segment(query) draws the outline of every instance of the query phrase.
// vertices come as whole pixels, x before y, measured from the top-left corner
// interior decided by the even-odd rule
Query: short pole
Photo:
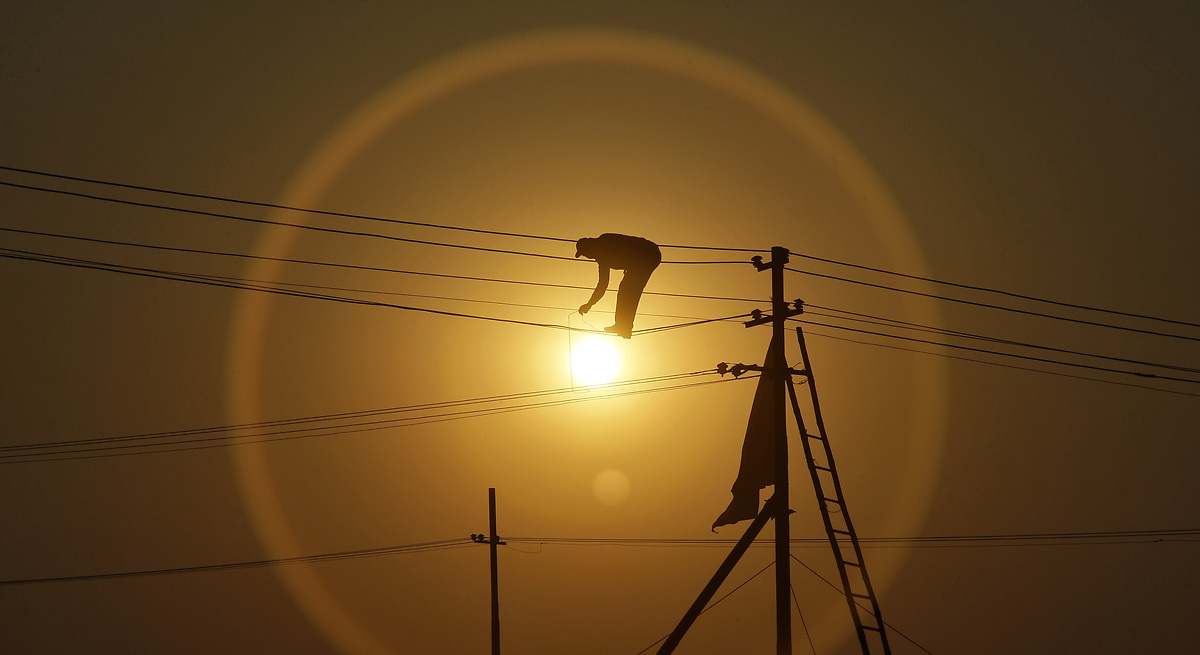
[[[489,533],[491,605],[491,651],[493,655],[500,655],[500,633],[499,610],[497,548],[499,541],[496,526],[496,511],[495,488],[489,488],[488,496],[489,500]]]

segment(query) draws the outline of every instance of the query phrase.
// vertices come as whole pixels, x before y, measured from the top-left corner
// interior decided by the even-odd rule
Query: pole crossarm
[[[774,369],[771,367],[765,367],[761,365],[738,363],[732,365],[725,362],[721,362],[717,364],[716,369],[719,375],[731,374],[736,378],[749,371],[754,371],[764,373],[771,373]],[[798,369],[789,367],[786,371],[788,375],[795,375],[804,376],[806,372],[802,369]]]
[[[750,312],[751,320],[743,322],[745,327],[753,327],[761,325],[773,323],[774,319],[773,314],[765,314],[759,309],[755,309]],[[783,312],[785,319],[800,315],[804,313],[804,301],[796,298],[790,306],[786,303],[781,304],[785,308]]]

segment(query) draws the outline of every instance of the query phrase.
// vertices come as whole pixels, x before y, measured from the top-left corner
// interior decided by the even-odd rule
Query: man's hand
[[[592,305],[588,303],[585,303],[578,308],[578,312],[582,315],[587,313],[591,309]]]

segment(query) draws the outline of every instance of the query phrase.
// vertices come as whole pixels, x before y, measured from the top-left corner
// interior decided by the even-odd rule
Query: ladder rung
[[[872,597],[868,596],[870,595],[860,594],[852,591],[851,596],[863,599],[867,599],[868,600]]]
[[[805,435],[807,438],[824,441],[826,439],[822,436],[821,436],[809,433],[806,432]]]
[[[842,560],[842,564],[855,567],[862,568],[862,564],[858,562],[854,561],[846,560]]]
[[[862,628],[866,630],[871,630],[877,632],[881,632],[883,631],[879,628],[875,626],[871,626],[863,625]]]
[[[843,503],[839,500],[834,499],[822,496],[822,500],[826,502],[834,503],[840,505]]]
[[[848,536],[853,536],[852,533],[851,533],[847,531],[834,528],[831,528],[831,531],[838,534],[842,534]]]
[[[817,464],[813,464],[813,467],[819,470],[820,470],[832,473],[833,472],[831,468],[823,466]]]

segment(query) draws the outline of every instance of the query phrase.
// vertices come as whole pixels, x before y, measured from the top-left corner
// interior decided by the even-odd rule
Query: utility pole
[[[803,300],[784,301],[784,270],[789,258],[788,248],[772,247],[770,263],[764,263],[762,255],[750,258],[757,271],[772,271],[771,316],[755,309],[744,324],[747,328],[771,324],[773,336],[764,365],[719,363],[715,369],[722,375],[729,372],[736,378],[751,370],[761,373],[759,392],[771,401],[763,407],[757,391],[751,421],[758,412],[769,413],[769,435],[772,444],[771,477],[751,478],[763,485],[773,484],[775,492],[660,649],[659,655],[670,655],[770,517],[775,520],[776,626],[777,655],[791,655],[790,588],[789,466],[786,417],[789,400],[822,519],[842,583],[842,588],[863,655],[879,652],[890,655],[886,627],[843,491],[821,412],[815,380],[802,329],[796,328],[804,369],[796,370],[789,367],[784,346],[785,321],[804,312]],[[792,376],[802,377],[809,389],[816,425],[815,433],[807,430]],[[747,444],[752,436],[748,427]],[[748,460],[744,449],[743,464]]]
[[[760,371],[769,387],[770,407],[770,436],[772,448],[774,494],[762,508],[758,515],[659,650],[659,655],[667,655],[673,652],[689,628],[769,519],[775,521],[776,629],[777,655],[791,655],[791,608],[789,502],[789,479],[787,431],[787,400],[793,372],[788,364],[784,345],[786,320],[802,312],[801,302],[792,308],[784,298],[784,266],[789,262],[789,250],[783,247],[772,247],[770,263],[764,263],[762,256],[754,256],[751,261],[757,271],[771,271],[772,295],[772,314],[766,317],[760,310],[753,310],[751,320],[743,323],[747,327],[772,324],[772,340],[764,366],[740,364],[732,366],[721,362],[716,368],[722,375],[728,371],[736,377],[748,371]]]
[[[780,346],[775,349],[775,358],[768,365],[772,388],[772,423],[774,435],[774,465],[775,523],[776,631],[777,655],[791,655],[790,555],[789,496],[789,467],[786,416],[786,391],[791,378],[786,356],[786,349],[782,347],[789,309],[784,297],[784,268],[789,258],[789,252],[785,247],[772,247],[770,265],[772,284],[772,341]]]
[[[498,537],[497,530],[495,488],[489,488],[488,493],[489,515],[489,535],[473,533],[469,536],[474,543],[489,543],[490,563],[490,598],[491,620],[491,655],[500,655],[500,631],[499,610],[497,546],[507,544]]]
[[[499,610],[497,549],[499,541],[496,526],[496,509],[495,488],[489,488],[488,492],[489,506],[489,539],[490,561],[491,611],[491,633],[492,655],[500,655],[500,633]]]

